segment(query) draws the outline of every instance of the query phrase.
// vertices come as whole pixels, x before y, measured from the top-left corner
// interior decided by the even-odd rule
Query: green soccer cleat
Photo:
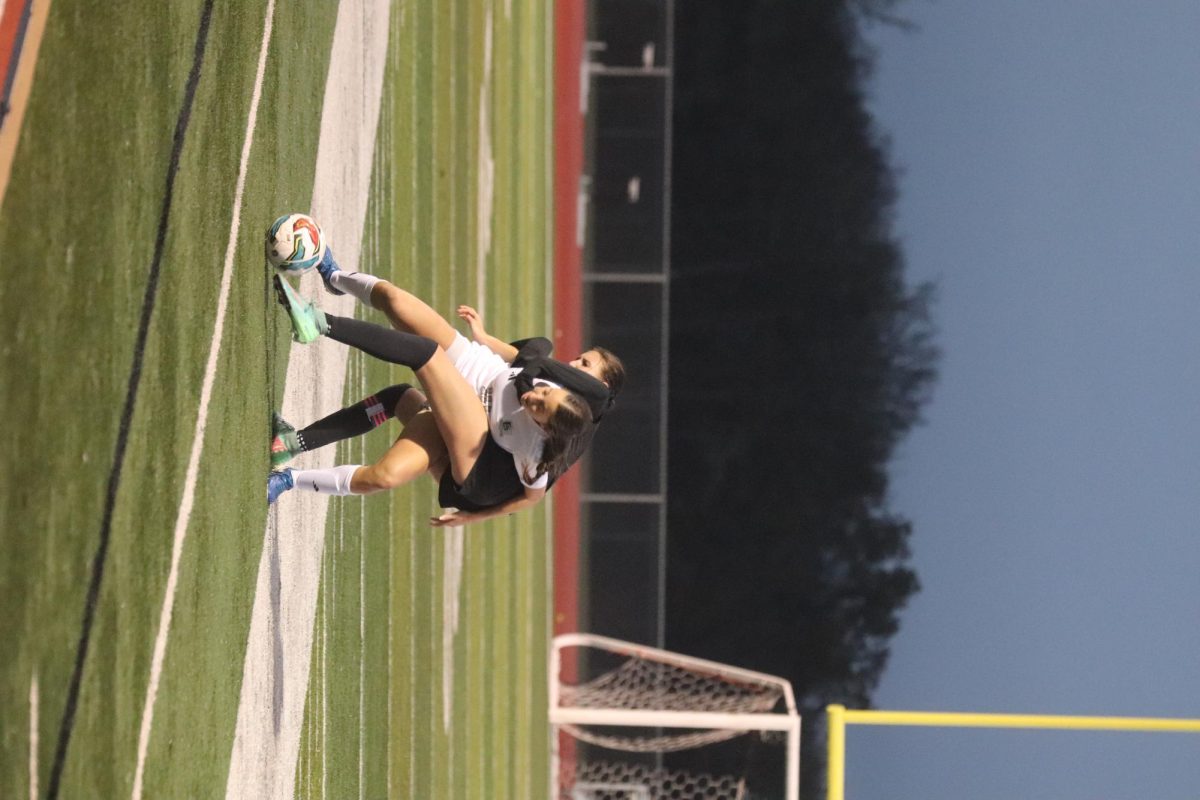
[[[273,469],[278,467],[288,462],[302,451],[295,428],[285,421],[279,413],[273,411],[272,420],[272,439],[270,447],[271,465]]]
[[[304,304],[287,281],[278,275],[273,278],[278,302],[288,313],[291,323],[294,341],[303,344],[310,343],[328,331],[329,325],[322,311],[312,303]]]

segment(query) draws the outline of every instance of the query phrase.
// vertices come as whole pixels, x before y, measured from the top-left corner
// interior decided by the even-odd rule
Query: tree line
[[[911,522],[888,504],[888,467],[898,444],[919,420],[936,380],[938,353],[931,313],[935,287],[906,283],[903,251],[892,228],[898,190],[885,136],[868,112],[865,96],[872,60],[861,29],[872,21],[899,24],[892,0],[708,0],[677,5],[672,209],[667,640],[669,648],[788,677],[806,716],[805,797],[821,783],[819,711],[830,701],[865,708],[887,664],[889,643],[900,627],[900,612],[920,587],[910,556]]]

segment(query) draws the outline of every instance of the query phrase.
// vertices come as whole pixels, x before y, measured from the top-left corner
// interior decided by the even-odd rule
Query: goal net
[[[789,682],[780,678],[658,649],[588,634],[567,634],[555,638],[550,656],[550,720],[553,730],[553,775],[559,800],[748,800],[758,797],[798,798],[800,721]],[[760,764],[765,760],[775,766],[753,770],[746,767],[751,759]],[[777,776],[767,787],[753,783],[765,774]]]

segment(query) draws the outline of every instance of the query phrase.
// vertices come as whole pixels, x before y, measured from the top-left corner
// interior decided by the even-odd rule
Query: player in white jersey
[[[428,471],[440,484],[439,501],[443,507],[457,509],[434,518],[433,525],[459,524],[511,512],[541,500],[551,476],[556,477],[581,450],[576,441],[592,422],[588,406],[577,396],[543,379],[518,394],[514,380],[520,372],[491,350],[460,335],[440,315],[408,293],[366,274],[337,272],[338,283],[364,303],[371,303],[390,316],[396,332],[356,320],[327,316],[311,305],[305,306],[280,284],[281,300],[289,310],[298,339],[323,334],[387,360],[412,366],[428,392],[434,409],[430,413],[421,394],[407,386],[392,387],[296,432],[279,419],[272,463],[278,465],[299,452],[366,431],[395,414],[406,426],[403,434],[380,460],[372,465],[350,465],[324,470],[282,470],[269,476],[269,501],[292,487],[337,494],[365,494],[401,485]],[[606,393],[603,382],[583,375]]]
[[[513,456],[517,473],[524,485],[530,488],[543,489],[547,486],[548,474],[543,472],[530,483],[525,477],[536,474],[547,434],[522,405],[514,380],[521,370],[512,366],[489,348],[471,341],[456,332],[454,340],[446,352],[456,368],[476,393],[488,414],[490,434],[498,445]],[[562,388],[550,381],[539,381],[535,386],[542,390]]]

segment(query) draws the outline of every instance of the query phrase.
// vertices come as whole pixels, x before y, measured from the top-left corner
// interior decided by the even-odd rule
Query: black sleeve
[[[518,352],[512,361],[511,366],[520,368],[521,372],[515,377],[514,381],[519,396],[532,389],[533,379],[541,375],[541,363],[549,360],[548,354],[552,351],[552,343],[544,337],[536,337],[516,341],[509,344],[517,348]]]
[[[552,381],[577,394],[586,401],[592,412],[593,420],[598,421],[609,406],[610,394],[607,386],[601,381],[579,369],[558,361],[548,358],[541,361],[540,369],[537,376]]]
[[[542,378],[556,383],[580,396],[589,405],[594,421],[598,421],[610,405],[610,395],[607,385],[581,370],[549,357],[554,345],[544,336],[515,341],[511,343],[519,351],[511,366],[523,368],[515,380],[520,394],[530,389],[534,378]]]
[[[549,339],[542,337],[534,337],[515,341],[509,343],[519,351],[512,362],[512,366],[521,366],[539,359],[548,357],[553,350],[553,346]]]

